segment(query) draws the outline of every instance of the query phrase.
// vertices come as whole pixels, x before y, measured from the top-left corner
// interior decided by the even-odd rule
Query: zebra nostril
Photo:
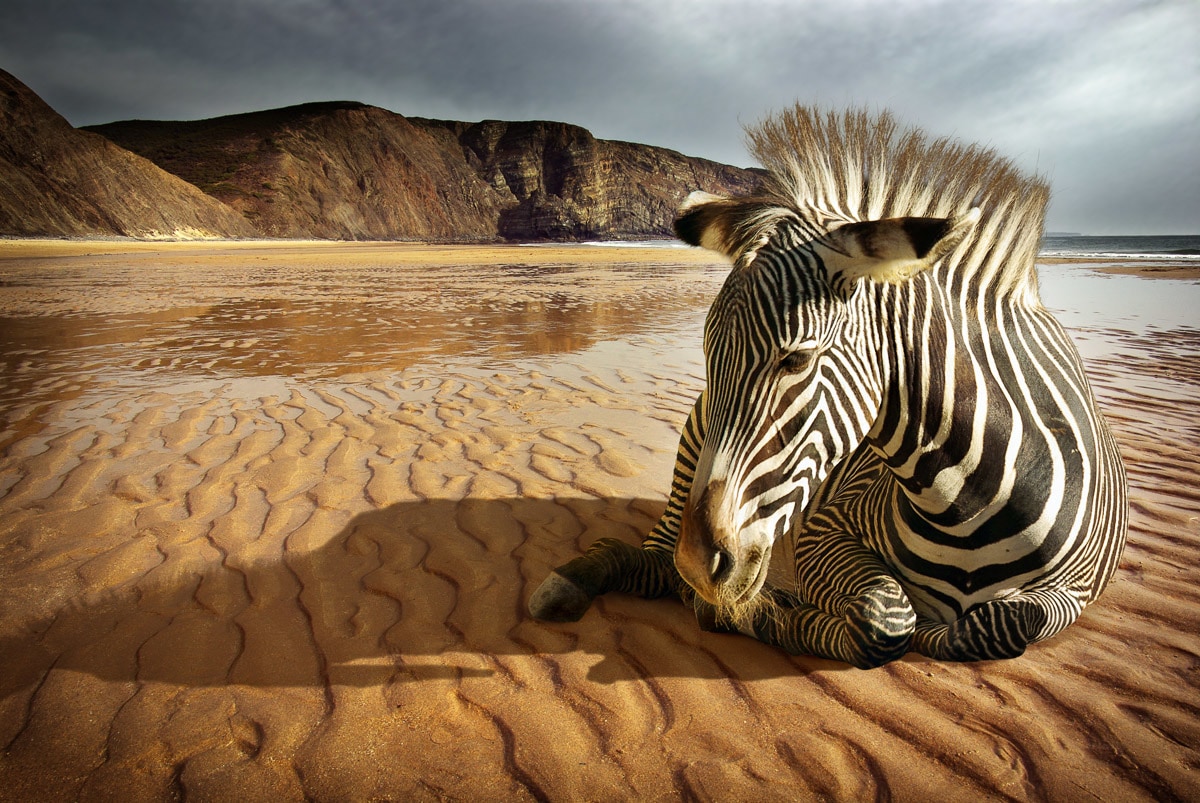
[[[710,579],[714,582],[720,582],[729,574],[733,567],[734,561],[732,555],[724,549],[717,549],[712,556],[709,567],[709,571]]]

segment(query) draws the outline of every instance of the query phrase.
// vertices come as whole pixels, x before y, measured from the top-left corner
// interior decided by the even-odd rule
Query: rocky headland
[[[677,204],[692,190],[744,194],[758,189],[763,173],[687,156],[665,148],[598,139],[581,127],[559,122],[456,122],[409,117],[356,102],[317,103],[195,121],[122,121],[77,130],[16,78],[0,70],[0,236],[254,237],[310,239],[459,241],[637,239],[669,236]]]
[[[8,73],[0,69],[0,235],[73,237],[122,236],[147,239],[184,239],[208,237],[254,237],[258,232],[244,217],[191,184],[97,134],[74,128],[30,89]]]

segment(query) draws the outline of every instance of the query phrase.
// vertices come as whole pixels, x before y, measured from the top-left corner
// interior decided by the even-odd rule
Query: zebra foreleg
[[[592,544],[586,554],[554,570],[533,593],[529,601],[529,612],[537,619],[562,622],[579,621],[596,596],[613,591],[632,594],[646,598],[655,598],[677,593],[682,581],[674,567],[672,554],[660,550],[635,547],[615,539],[603,538]]]
[[[791,653],[811,655],[842,661],[860,668],[875,667],[899,658],[907,651],[916,622],[916,614],[907,595],[882,561],[855,538],[843,532],[831,529],[818,532],[810,530],[797,540],[797,575],[799,596],[775,594],[776,605],[765,607],[754,625],[759,639],[778,646]]]
[[[977,605],[949,625],[926,621],[919,622],[913,640],[913,650],[937,660],[957,661],[993,660],[1019,657],[1029,644],[1058,632],[1077,617],[1083,606],[1067,591],[1042,591],[1022,594]]]
[[[753,630],[758,639],[795,655],[810,655],[844,662],[859,668],[873,668],[899,658],[907,651],[915,620],[915,614],[907,597],[897,582],[892,577],[881,577],[877,583],[839,605],[835,614],[791,596],[773,592],[775,605],[766,605],[756,614]]]

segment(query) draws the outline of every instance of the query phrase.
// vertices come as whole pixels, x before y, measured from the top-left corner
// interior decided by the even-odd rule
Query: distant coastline
[[[1105,236],[1049,233],[1044,236],[1041,244],[1040,257],[1072,259],[1130,259],[1192,263],[1200,265],[1200,235],[1127,235]]]

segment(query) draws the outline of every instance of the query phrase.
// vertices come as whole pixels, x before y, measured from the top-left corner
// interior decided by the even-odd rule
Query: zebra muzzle
[[[715,605],[741,604],[753,597],[762,586],[765,575],[766,559],[770,551],[753,542],[749,543],[737,532],[716,522],[725,483],[713,483],[700,497],[697,504],[686,504],[683,509],[680,534],[675,551],[675,565],[681,576],[705,601]]]

